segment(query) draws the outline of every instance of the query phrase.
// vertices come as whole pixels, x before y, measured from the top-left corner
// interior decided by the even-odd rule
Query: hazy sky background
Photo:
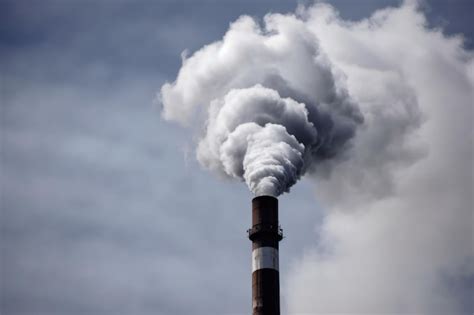
[[[191,52],[222,37],[231,22],[244,13],[259,18],[269,12],[293,12],[298,4],[293,1],[0,1],[1,149],[1,313],[6,315],[23,314],[248,314],[251,308],[250,242],[245,235],[250,223],[250,193],[244,184],[220,179],[201,169],[194,157],[195,136],[176,125],[162,120],[156,94],[163,83],[174,80],[181,64],[180,53],[186,49]],[[282,288],[286,287],[290,265],[317,241],[317,230],[325,213],[315,196],[313,183],[304,179],[280,199],[280,220],[286,236],[280,251]],[[472,49],[474,42],[472,16],[474,1],[447,1],[427,1],[423,7],[432,26],[443,27],[447,34],[464,33],[467,47]],[[399,4],[399,1],[347,1],[328,1],[339,10],[342,18],[354,20],[369,16],[376,9]],[[461,280],[460,294],[472,293],[473,276]],[[282,295],[282,307],[286,310],[287,296]]]

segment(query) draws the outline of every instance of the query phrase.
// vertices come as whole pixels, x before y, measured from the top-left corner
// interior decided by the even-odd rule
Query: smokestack
[[[252,228],[248,230],[249,238],[252,242],[252,303],[253,315],[280,315],[279,277],[279,257],[278,253],[279,243],[283,237],[282,230],[278,223],[278,199],[271,196],[260,196],[252,199]]]

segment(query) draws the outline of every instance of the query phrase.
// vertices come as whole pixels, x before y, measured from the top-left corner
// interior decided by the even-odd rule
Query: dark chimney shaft
[[[252,303],[253,315],[280,315],[279,273],[279,265],[278,244],[283,238],[282,232],[278,222],[278,199],[271,196],[260,196],[252,199],[252,227],[249,231],[249,238],[252,242]]]

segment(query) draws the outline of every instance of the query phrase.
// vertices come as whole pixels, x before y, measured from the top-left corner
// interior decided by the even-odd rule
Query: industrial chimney
[[[249,238],[252,242],[252,303],[253,315],[280,315],[279,277],[279,257],[278,253],[279,243],[283,237],[282,230],[279,225],[278,220],[278,199],[271,196],[260,196],[252,199],[252,228],[248,230],[248,234]]]

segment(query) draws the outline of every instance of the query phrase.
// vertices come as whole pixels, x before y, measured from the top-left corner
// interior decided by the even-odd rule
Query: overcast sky
[[[186,49],[191,54],[205,45],[221,39],[233,21],[245,13],[260,20],[269,12],[293,13],[298,5],[293,1],[124,1],[26,1],[0,0],[1,186],[1,301],[1,314],[134,314],[138,315],[225,314],[249,314],[251,307],[250,241],[245,236],[251,217],[250,202],[252,195],[244,184],[219,177],[203,169],[195,159],[195,145],[199,135],[161,118],[161,107],[156,96],[163,84],[175,80],[181,65],[181,53]],[[462,226],[459,239],[468,242],[440,242],[444,245],[457,244],[471,254],[452,253],[469,266],[460,273],[444,274],[448,286],[430,288],[449,293],[417,294],[410,303],[402,294],[404,287],[394,289],[401,304],[383,297],[378,305],[352,303],[345,294],[352,294],[350,290],[341,295],[348,304],[335,309],[329,301],[340,302],[331,295],[326,296],[325,308],[313,307],[308,301],[317,301],[320,288],[309,285],[304,297],[305,281],[320,280],[316,277],[306,279],[298,270],[313,270],[311,266],[329,268],[313,257],[327,241],[321,231],[349,224],[352,232],[377,226],[377,215],[363,222],[326,215],[340,206],[330,200],[323,202],[317,196],[317,179],[304,178],[280,199],[280,220],[286,236],[281,244],[280,257],[282,308],[287,314],[326,312],[363,313],[428,312],[438,306],[424,301],[455,295],[460,298],[439,305],[452,312],[471,314],[474,283],[472,252],[472,201],[465,192],[472,193],[472,168],[463,171],[469,176],[459,198],[468,200],[454,216],[471,227]],[[441,30],[445,35],[464,34],[464,59],[471,58],[474,41],[472,17],[474,2],[467,0],[425,1],[420,7],[428,19],[428,28]],[[377,9],[400,5],[400,1],[381,0],[329,1],[343,20],[357,21],[368,17]],[[337,259],[329,273],[340,273],[349,266]],[[353,249],[390,244],[358,241]],[[472,161],[472,153],[461,154],[460,166]],[[430,259],[452,251],[435,248]],[[447,218],[439,216],[428,231],[432,231]],[[414,82],[414,92],[422,104],[424,95],[418,93]],[[384,283],[383,272],[377,274],[377,283]],[[416,257],[416,251],[400,252]],[[420,292],[426,290],[427,286],[415,287]],[[461,94],[473,87],[460,88]],[[334,51],[334,63],[340,56]]]

